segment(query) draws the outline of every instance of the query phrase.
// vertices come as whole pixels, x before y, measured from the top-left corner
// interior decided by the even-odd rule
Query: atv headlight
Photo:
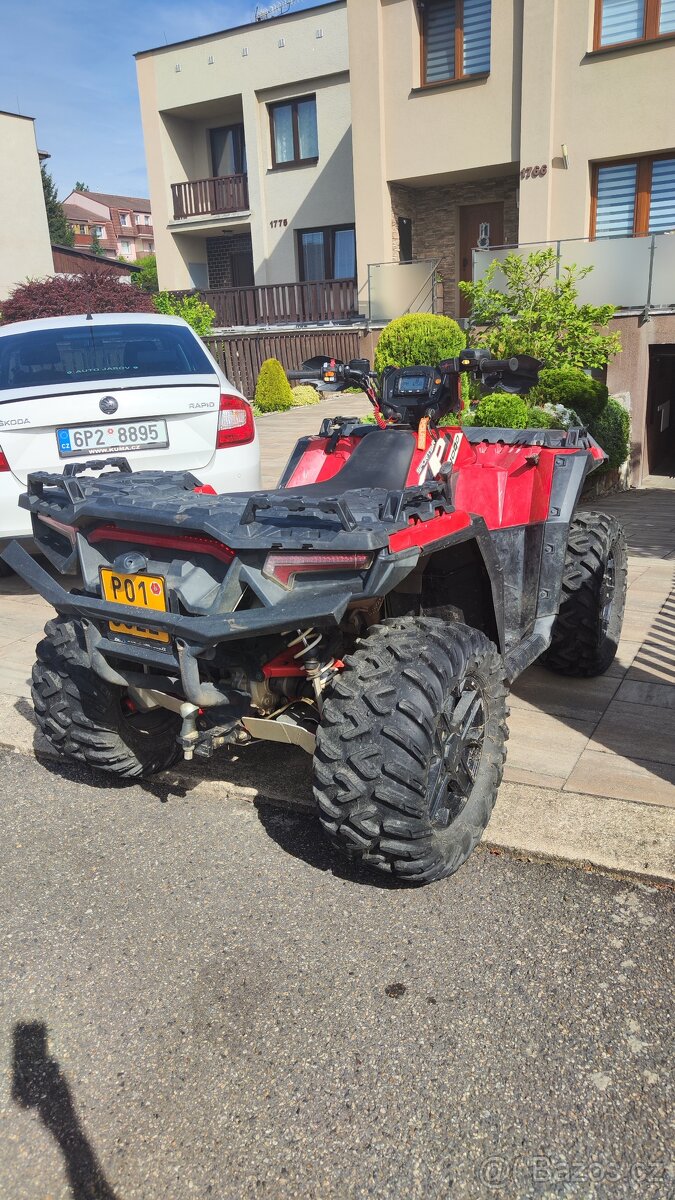
[[[293,589],[296,574],[324,575],[345,571],[358,572],[367,569],[371,564],[373,555],[366,553],[291,553],[271,552],[266,559],[263,569],[263,575],[274,580],[286,589]]]

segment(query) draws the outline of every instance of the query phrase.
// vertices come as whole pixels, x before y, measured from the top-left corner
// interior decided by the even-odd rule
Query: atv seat
[[[375,430],[363,436],[341,470],[330,479],[314,484],[293,486],[284,490],[290,493],[301,493],[306,497],[325,496],[332,497],[351,490],[366,489],[383,489],[390,492],[405,489],[415,446],[415,438],[411,429],[397,429]]]

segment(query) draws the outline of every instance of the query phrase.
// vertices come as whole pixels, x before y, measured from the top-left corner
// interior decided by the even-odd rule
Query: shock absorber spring
[[[311,682],[319,712],[321,712],[323,704],[323,690],[331,675],[334,664],[334,659],[322,664],[316,652],[322,640],[323,635],[312,627],[300,631],[296,637],[288,643],[289,650],[299,646],[298,650],[294,655],[295,660],[301,660],[306,672],[307,679]]]

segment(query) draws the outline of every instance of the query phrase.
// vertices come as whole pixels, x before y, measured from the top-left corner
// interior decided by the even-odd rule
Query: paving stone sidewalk
[[[500,830],[500,841],[509,844],[509,821],[522,827],[514,844],[527,851],[531,834],[542,801],[552,813],[557,807],[567,847],[558,854],[600,863],[672,876],[663,840],[675,830],[675,491],[670,480],[654,480],[645,488],[594,501],[588,505],[616,515],[625,526],[630,548],[628,600],[623,635],[616,660],[606,675],[594,680],[564,679],[534,665],[516,682],[511,696],[510,739],[505,782],[518,811],[504,807],[489,826]],[[52,609],[16,579],[0,580],[0,744],[27,744],[29,737],[29,680],[35,644]],[[275,484],[298,437],[318,429],[321,419],[330,414],[356,415],[364,410],[361,398],[350,396],[259,420],[264,487]],[[604,841],[603,820],[607,817],[607,835],[620,839],[615,851],[593,844],[582,853],[581,827],[590,811],[596,814],[592,842]],[[556,855],[556,841],[542,829],[540,853]],[[634,849],[622,856],[620,837],[633,841]]]

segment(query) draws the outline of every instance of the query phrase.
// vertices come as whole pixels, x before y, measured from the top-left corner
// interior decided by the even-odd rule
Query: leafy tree
[[[167,315],[172,315],[180,317],[190,324],[198,335],[205,336],[209,334],[213,326],[216,315],[213,309],[196,295],[177,296],[167,291],[162,291],[151,299],[157,312]]]
[[[50,240],[52,244],[71,246],[74,241],[73,231],[67,219],[62,206],[58,199],[56,186],[44,163],[41,163],[42,182],[49,229]]]
[[[42,281],[32,280],[18,286],[2,304],[1,324],[46,317],[107,312],[154,312],[153,303],[150,296],[119,281],[117,274],[108,268],[71,277],[55,276]]]
[[[616,310],[613,305],[578,304],[578,284],[593,268],[564,267],[559,278],[554,278],[559,258],[552,248],[531,252],[526,258],[512,252],[501,262],[493,260],[482,279],[475,282],[459,282],[460,289],[471,305],[471,328],[474,342],[489,348],[495,357],[502,358],[520,354],[529,354],[543,361],[547,367],[601,367],[621,349],[620,335],[602,332]],[[498,270],[505,278],[505,291],[499,291],[492,285]]]
[[[87,185],[81,181],[77,181],[74,186],[73,190],[79,192],[86,192],[89,190]]]
[[[105,257],[105,252],[101,244],[100,240],[96,231],[96,227],[92,225],[92,238],[90,248],[90,252],[100,257]]]
[[[143,291],[157,293],[158,289],[158,280],[156,258],[155,254],[148,254],[140,259],[138,264],[141,269],[132,276],[132,281],[133,285]]]

